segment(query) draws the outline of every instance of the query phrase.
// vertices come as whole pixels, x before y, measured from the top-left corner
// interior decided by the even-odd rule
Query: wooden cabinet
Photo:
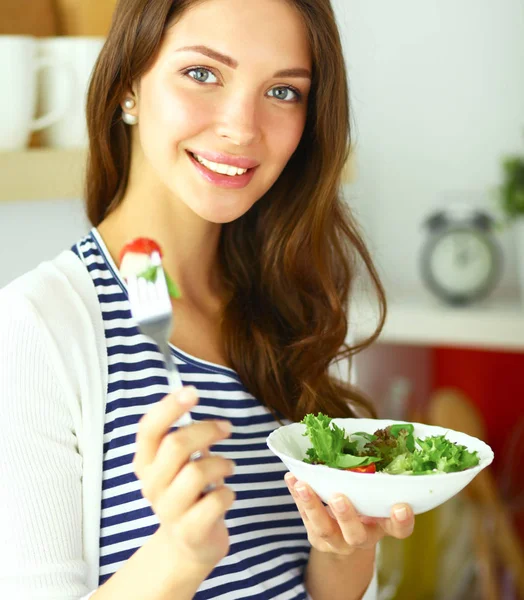
[[[110,27],[112,15],[116,4],[116,0],[54,0],[56,9],[58,24],[59,34],[73,36],[106,36]]]
[[[0,35],[29,35],[37,37],[48,37],[58,35],[58,29],[57,14],[55,9],[54,0],[2,0],[0,3]]]

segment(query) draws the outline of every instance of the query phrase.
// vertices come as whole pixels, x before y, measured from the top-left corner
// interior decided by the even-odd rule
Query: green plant
[[[519,218],[524,218],[524,156],[515,156],[507,156],[503,161],[503,168],[504,178],[499,190],[499,194],[500,206],[508,223]]]

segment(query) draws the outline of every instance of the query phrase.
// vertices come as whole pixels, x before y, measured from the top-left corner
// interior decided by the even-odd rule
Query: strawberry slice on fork
[[[152,264],[152,255],[157,252],[161,260],[163,255],[161,248],[157,242],[151,239],[141,237],[133,240],[124,246],[120,253],[120,271],[123,278],[127,280],[129,276],[139,277],[155,283],[158,272],[158,267],[162,268],[160,259],[160,265]],[[178,287],[171,279],[168,274],[164,272],[164,276],[169,294],[173,299],[177,299],[182,296]]]

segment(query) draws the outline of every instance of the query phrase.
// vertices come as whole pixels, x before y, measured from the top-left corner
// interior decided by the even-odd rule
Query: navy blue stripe
[[[101,547],[106,547],[111,545],[136,539],[151,535],[158,529],[158,524],[148,526],[134,529],[134,530],[123,532],[113,535],[108,535],[103,538],[101,542]],[[102,558],[108,562],[110,558],[117,554],[109,554]]]
[[[284,553],[293,551],[299,553],[304,552],[304,548],[299,546],[292,546],[294,547],[277,548],[253,556],[249,558],[244,559],[241,564],[233,563],[215,568],[208,578],[211,579],[240,572],[245,568],[243,567],[249,568],[275,559],[282,556]]]
[[[269,600],[273,598],[279,598],[284,592],[289,591],[301,585],[304,589],[304,571],[302,573],[296,576],[292,579],[277,586],[272,588],[269,592],[269,590],[264,593],[265,599]],[[293,600],[307,600],[307,593],[303,588]],[[237,600],[249,600],[245,597]],[[252,596],[248,598],[252,600]]]
[[[281,462],[279,457],[275,456],[269,456],[265,457],[261,457],[249,458],[250,457],[242,458],[236,458],[235,462],[237,466],[262,465],[263,464],[276,464]]]
[[[129,346],[121,344],[116,344],[108,346],[108,356],[113,356],[117,354],[132,355],[139,354],[145,352],[158,352],[157,346],[152,343],[144,341],[139,343],[133,344],[133,346]]]
[[[107,434],[113,431],[117,428],[125,426],[137,424],[143,414],[139,414],[127,415],[117,418],[110,422],[106,422],[104,428],[104,434]]]
[[[84,257],[85,258],[89,258],[93,257],[97,258],[97,261],[100,261],[100,258],[98,254],[95,249],[91,248],[86,248],[82,247],[82,253]],[[104,263],[100,262],[101,266]]]
[[[272,529],[288,528],[293,527],[301,527],[303,523],[301,518],[296,518],[294,519],[272,520],[264,522],[251,522],[244,525],[231,527],[229,529],[230,536],[240,535],[246,533],[266,530],[269,526]]]
[[[134,472],[130,472],[132,473],[127,473],[116,477],[110,478],[103,480],[102,485],[102,490],[112,489],[117,486],[129,484],[137,481],[137,478]]]
[[[134,456],[134,453],[124,455],[120,456],[110,459],[105,459],[103,462],[103,471],[106,472],[112,469],[131,464]]]
[[[104,528],[125,523],[129,523],[135,520],[146,518],[150,518],[153,514],[152,508],[149,506],[144,506],[143,508],[131,511],[128,511],[108,517],[101,519],[101,528]],[[102,538],[105,540],[106,538]]]
[[[102,509],[111,508],[133,502],[139,500],[143,499],[140,489],[138,489],[131,492],[123,493],[119,495],[108,498],[104,498],[102,501]]]
[[[272,433],[273,429],[267,431],[247,432],[242,432],[236,431],[231,434],[230,439],[235,439],[239,440],[244,439],[248,440],[249,439],[255,439],[266,438]],[[230,419],[236,423],[238,423],[238,420]]]
[[[116,327],[112,328],[110,327],[106,327],[105,332],[106,338],[110,340],[115,337],[125,337],[123,338],[137,336],[141,335],[137,327],[131,326],[127,326],[125,327]]]
[[[260,489],[244,490],[240,490],[236,492],[236,498],[238,501],[243,500],[248,500],[259,499],[265,497],[274,498],[278,496],[287,496],[289,493],[288,487],[280,489]]]
[[[104,556],[100,556],[100,567],[105,566],[117,563],[128,560],[139,548],[139,547],[136,548],[128,549]],[[151,532],[150,535],[153,535],[158,527],[157,525],[155,528],[151,528]]]
[[[110,322],[117,319],[129,319],[132,317],[130,309],[117,309],[109,311],[109,310],[104,311],[103,314],[104,321]]]
[[[276,543],[281,543],[285,541],[296,542],[301,541],[305,544],[306,548],[310,548],[307,538],[307,533],[303,532],[304,533],[283,534],[264,536],[259,536],[239,542],[231,544],[229,554],[232,555],[254,549],[267,544],[268,545]]]
[[[113,437],[110,442],[104,443],[103,448],[104,456],[108,452],[110,448],[116,449],[136,442],[136,434],[132,433],[133,434],[128,434],[123,436],[117,437]]]
[[[240,475],[235,475],[232,479],[232,483],[246,484],[247,483],[264,483],[276,481],[280,482],[283,478],[283,475],[286,471],[283,465],[282,471],[276,471],[264,472],[264,471],[249,473],[244,473]]]
[[[303,569],[305,564],[305,560],[295,560],[283,563],[273,569],[259,573],[250,572],[250,577],[237,581],[230,581],[225,584],[219,585],[204,591],[199,592],[194,596],[195,600],[206,600],[218,597],[221,595],[248,588],[256,584],[261,584],[269,581],[285,572],[300,568]]]
[[[94,283],[96,287],[107,287],[114,286],[115,284],[114,280],[112,278],[108,278],[97,277],[93,278],[93,283]]]
[[[112,364],[108,366],[108,371],[109,375],[114,375],[122,373],[140,372],[149,369],[153,368],[157,369],[161,369],[165,368],[164,362],[160,360],[150,359],[147,359],[139,361],[135,363],[123,363],[121,362]]]
[[[238,445],[228,444],[226,440],[225,442],[221,442],[220,447],[222,452],[226,453],[238,451],[239,447]],[[267,444],[265,441],[260,443],[251,443],[249,447],[249,451],[252,452],[259,451],[263,451],[267,450]]]
[[[108,386],[108,393],[125,390],[135,390],[133,389],[141,390],[149,387],[153,385],[166,385],[168,382],[167,375],[153,376],[152,374],[145,379],[122,380],[110,382]],[[149,404],[146,398],[136,398],[132,403],[126,402],[126,405],[132,405],[130,406]],[[107,412],[112,412],[115,402],[109,402],[107,405]],[[121,403],[121,400],[118,400],[117,403]]]
[[[124,302],[127,300],[127,296],[121,292],[117,292],[113,293],[99,293],[98,296],[100,303],[104,304],[105,303],[109,304],[113,302]]]
[[[290,512],[295,514],[297,510],[293,500],[288,504],[280,504],[273,506],[254,506],[246,508],[231,508],[227,513],[227,519],[230,520],[241,518],[263,515],[269,515]]]

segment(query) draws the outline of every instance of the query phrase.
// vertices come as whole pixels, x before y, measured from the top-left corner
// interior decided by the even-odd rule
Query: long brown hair
[[[307,413],[321,411],[333,417],[356,415],[355,408],[364,408],[373,416],[375,411],[367,398],[350,384],[335,377],[329,369],[332,362],[350,358],[376,340],[384,324],[386,313],[385,293],[357,225],[340,193],[342,173],[351,148],[348,82],[340,38],[330,0],[287,0],[300,12],[307,28],[313,59],[313,79],[305,129],[299,146],[274,186],[243,217],[222,226],[219,253],[224,283],[228,293],[222,324],[224,348],[231,364],[248,390],[278,416],[299,420]],[[129,129],[121,120],[120,102],[131,87],[151,66],[159,50],[166,30],[187,8],[202,0],[119,0],[108,37],[95,68],[88,95],[87,116],[90,143],[86,179],[87,216],[95,227],[120,202],[126,190],[131,162]],[[346,345],[350,294],[360,265],[364,266],[379,297],[379,321],[374,335],[353,345]]]

